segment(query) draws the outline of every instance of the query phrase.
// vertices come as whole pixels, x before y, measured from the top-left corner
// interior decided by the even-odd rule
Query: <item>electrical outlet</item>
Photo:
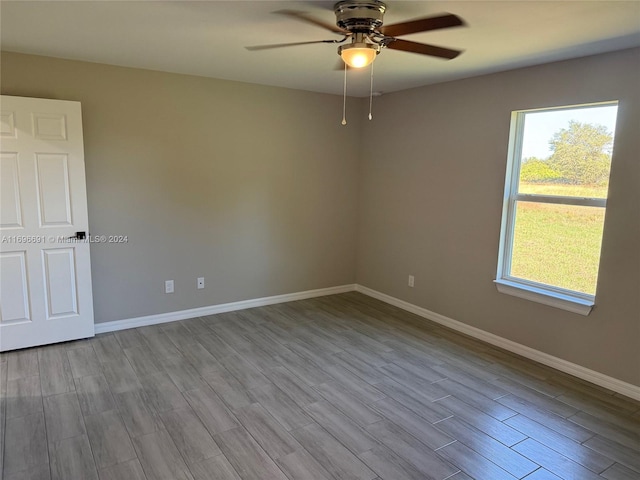
[[[197,280],[197,289],[204,289],[205,287],[205,281],[204,277],[198,277]]]
[[[409,275],[408,278],[408,286],[413,288],[414,286],[415,279],[413,275]]]
[[[165,293],[174,293],[174,281],[172,280],[169,280],[165,281]]]

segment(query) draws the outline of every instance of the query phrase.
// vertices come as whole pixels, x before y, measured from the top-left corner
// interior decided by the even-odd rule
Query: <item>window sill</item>
[[[594,306],[594,302],[583,298],[546,290],[542,288],[497,278],[494,282],[499,292],[568,311],[585,316],[589,315]]]

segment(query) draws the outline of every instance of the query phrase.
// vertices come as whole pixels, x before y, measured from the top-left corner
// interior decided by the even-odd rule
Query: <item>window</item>
[[[589,314],[594,305],[603,230],[617,110],[617,101],[597,104],[512,112],[512,118],[496,285],[499,291],[585,315]]]

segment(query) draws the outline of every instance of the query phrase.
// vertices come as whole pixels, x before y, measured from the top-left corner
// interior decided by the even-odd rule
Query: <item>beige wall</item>
[[[640,147],[639,50],[631,50],[420,88],[376,98],[373,122],[360,122],[367,102],[350,99],[350,125],[340,127],[341,101],[339,97],[201,78],[7,53],[2,54],[2,93],[82,101],[83,106],[91,234],[129,234],[129,245],[92,245],[95,313],[100,322],[356,282],[473,326],[636,385],[640,385]],[[584,317],[498,293],[494,287],[510,116],[511,110],[581,103],[620,99],[619,115],[596,309]],[[176,280],[176,294],[162,294],[164,279]],[[206,290],[195,290],[195,277],[206,276]],[[408,274],[416,275],[416,287],[410,290],[406,285]]]
[[[539,66],[421,88],[378,98],[373,123],[364,123],[359,213],[357,277],[358,283],[511,340],[636,385],[640,385],[640,53],[638,49]],[[620,100],[596,305],[591,315],[586,317],[498,293],[492,282],[495,278],[511,110],[615,100]],[[407,275],[415,275],[415,289],[407,288]]]
[[[224,81],[10,53],[2,53],[1,94],[82,101],[87,177],[90,234],[128,234],[128,245],[93,244],[91,250],[95,321],[102,322],[345,284],[355,281],[355,260],[357,171],[360,124],[356,115],[351,115],[349,126],[341,127],[342,99],[335,96]],[[175,279],[176,294],[163,293],[165,279]],[[195,289],[198,276],[206,277],[206,290]],[[355,114],[360,101],[352,100],[348,108]]]

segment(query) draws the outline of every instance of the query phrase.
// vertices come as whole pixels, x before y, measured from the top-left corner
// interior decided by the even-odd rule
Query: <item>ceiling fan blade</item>
[[[387,48],[397,50],[449,59],[452,59],[458,56],[463,51],[449,49],[432,45],[425,44],[414,42],[399,39],[395,39],[386,45]]]
[[[447,28],[464,25],[464,21],[456,15],[450,14],[447,14],[435,17],[429,17],[380,27],[379,30],[384,35],[393,37],[433,30]]]
[[[339,28],[336,25],[325,22],[314,17],[305,12],[293,10],[288,10],[279,10],[272,13],[274,13],[288,16],[303,22],[315,25],[334,33],[343,34],[347,33],[346,31]]]
[[[244,48],[250,51],[254,51],[272,49],[287,47],[303,45],[323,43],[337,43],[333,40],[322,40],[318,41],[314,41],[298,42],[290,43],[274,44],[251,46],[247,46]]]

